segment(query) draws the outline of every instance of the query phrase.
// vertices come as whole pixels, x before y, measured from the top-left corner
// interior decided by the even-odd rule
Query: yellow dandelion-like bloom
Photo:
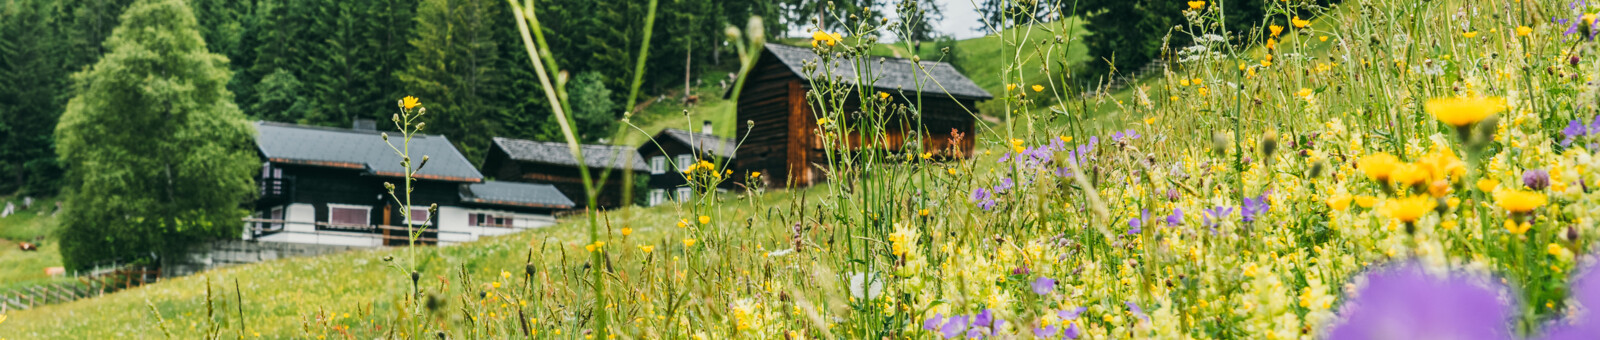
[[[1395,168],[1399,166],[1399,160],[1394,156],[1385,152],[1367,155],[1358,160],[1357,167],[1365,173],[1371,179],[1380,181],[1387,180]]]
[[[1513,234],[1520,235],[1531,229],[1531,224],[1527,223],[1523,223],[1519,224],[1514,221],[1507,219],[1504,225],[1507,230]]]
[[[696,240],[692,238],[686,238],[682,240],[682,241],[686,248],[687,247],[692,247],[696,242]]]
[[[821,31],[813,32],[813,37],[812,46],[817,47],[821,44],[825,44],[828,46],[835,46],[836,43],[842,40],[842,36],[838,33],[830,33]]]
[[[400,106],[405,109],[409,110],[419,105],[420,105],[420,100],[415,97],[411,96],[406,96],[401,99]]]
[[[654,247],[655,246],[644,245],[646,246],[638,246],[638,247],[641,251],[645,253],[649,253],[653,251]]]
[[[885,100],[889,98],[890,96],[890,94],[885,92],[879,92],[878,95],[880,99],[881,100]]]
[[[1463,32],[1462,35],[1464,38],[1468,38],[1468,39],[1476,37],[1479,33],[1476,31],[1469,31],[1467,32]]]
[[[1062,135],[1064,136],[1059,136],[1059,139],[1064,143],[1071,143],[1074,137]]]
[[[1400,186],[1408,186],[1415,185],[1428,179],[1430,175],[1429,171],[1423,167],[1413,163],[1404,163],[1393,168],[1388,176],[1391,183]]]
[[[1435,201],[1427,196],[1417,195],[1401,199],[1391,199],[1385,204],[1386,215],[1406,223],[1414,222],[1436,207]]]
[[[817,122],[817,125],[822,126],[829,124],[831,121],[827,118],[819,118]]]
[[[501,273],[502,278],[507,279],[511,276],[510,272],[506,271],[503,270]]]
[[[1553,256],[1560,256],[1564,248],[1559,245],[1560,244],[1554,243],[1549,243],[1547,246],[1547,253]]]
[[[1188,1],[1187,3],[1189,7],[1189,9],[1194,10],[1199,10],[1204,8],[1205,6],[1205,1]]]
[[[1546,196],[1542,193],[1516,190],[1499,190],[1494,192],[1493,196],[1497,204],[1508,211],[1516,213],[1524,213],[1529,212],[1548,203]]]
[[[1016,89],[1017,86],[1018,85],[1013,83],[1009,83],[1006,85],[1006,89],[1008,92],[1013,91]]]
[[[1309,100],[1314,93],[1312,89],[1306,88],[1302,88],[1294,94],[1303,99]]]
[[[1031,88],[1036,92],[1041,92],[1045,89],[1044,86],[1040,85],[1033,85]]]
[[[1326,202],[1330,208],[1336,211],[1342,211],[1347,210],[1352,202],[1353,197],[1347,194],[1339,194],[1327,199]]]
[[[1270,37],[1276,37],[1280,35],[1283,29],[1283,27],[1278,25],[1270,25],[1268,28],[1270,33]]]
[[[1179,81],[1179,85],[1184,87],[1189,86],[1191,82],[1190,81],[1189,79],[1180,79]]]
[[[1499,186],[1500,182],[1496,180],[1490,179],[1480,179],[1475,184],[1477,188],[1481,191],[1486,193],[1493,192],[1496,187]]]
[[[686,219],[680,219],[680,220],[677,224],[678,229],[679,228],[686,228],[688,224],[688,220]]]
[[[630,228],[626,228],[626,227],[620,230],[622,235],[624,236],[628,236],[632,234],[634,229]]]
[[[1522,37],[1530,36],[1533,31],[1532,27],[1526,26],[1520,26],[1516,28],[1516,32],[1517,36]]]
[[[1362,196],[1355,196],[1354,201],[1357,205],[1363,208],[1370,208],[1376,204],[1376,198],[1371,196],[1360,195]]]
[[[1318,38],[1320,42],[1325,42],[1327,41],[1329,37],[1324,35],[1325,36],[1319,36]]]
[[[711,222],[711,218],[712,217],[703,215],[698,217],[698,222],[703,225],[705,224],[709,224]]]
[[[1463,127],[1480,121],[1491,115],[1504,111],[1507,107],[1504,99],[1497,97],[1474,97],[1472,98],[1438,98],[1429,100],[1425,104],[1425,110],[1439,120],[1447,124],[1458,127]]]
[[[1296,28],[1304,28],[1310,25],[1310,20],[1304,20],[1297,16],[1296,16],[1291,19],[1292,25]]]

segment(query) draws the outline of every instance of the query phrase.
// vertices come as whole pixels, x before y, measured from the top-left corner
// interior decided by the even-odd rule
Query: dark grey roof
[[[692,147],[698,153],[709,154],[726,159],[734,159],[737,144],[733,139],[707,134],[690,132],[685,130],[673,128],[666,128],[656,136],[658,140],[663,136],[676,140],[684,145]],[[645,150],[656,148],[654,144],[646,141]]]
[[[552,185],[494,181],[462,185],[461,199],[466,202],[485,204],[564,209],[572,208],[575,204]]]
[[[925,74],[914,78],[917,71],[910,59],[872,56],[868,59],[873,75],[868,77],[874,79],[874,87],[884,91],[902,91],[913,92],[918,89],[917,82],[922,82],[921,87],[925,93],[946,93],[957,98],[983,100],[990,99],[994,97],[947,63],[931,61],[921,61]],[[803,67],[808,60],[815,62],[821,60],[812,48],[768,43],[764,49],[774,55],[794,73],[808,80],[825,72],[831,72],[833,78],[854,83],[857,77],[854,64],[840,59],[832,59],[833,66],[825,68],[820,65],[811,73],[804,72]]]
[[[496,146],[504,150],[511,159],[519,161],[558,165],[577,166],[578,162],[572,155],[568,146],[562,142],[546,142],[496,137],[492,139]],[[630,169],[642,172],[649,170],[635,149],[625,146],[603,145],[581,145],[582,151],[586,162],[590,168]]]
[[[356,130],[298,125],[272,122],[256,122],[257,143],[260,153],[271,162],[357,169],[362,169],[377,175],[399,177],[405,174],[400,157],[381,137],[378,131]],[[417,174],[417,178],[453,181],[480,182],[484,177],[445,137],[432,135],[415,135],[411,141],[410,152],[415,160],[420,160],[423,155],[429,156],[429,161]],[[391,135],[390,141],[399,145],[401,141],[399,137]]]

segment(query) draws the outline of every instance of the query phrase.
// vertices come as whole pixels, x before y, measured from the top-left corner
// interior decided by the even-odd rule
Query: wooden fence
[[[70,281],[61,281],[23,287],[0,293],[0,314],[15,310],[24,310],[44,305],[69,302],[79,299],[93,297],[156,282],[162,277],[160,269],[141,267],[124,267],[111,269],[99,269],[91,271],[89,275],[76,276]]]

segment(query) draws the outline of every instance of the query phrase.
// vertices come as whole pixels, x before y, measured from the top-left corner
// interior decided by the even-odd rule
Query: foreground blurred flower
[[[1188,1],[1187,4],[1191,10],[1198,10],[1203,9],[1205,5],[1205,1]]]
[[[1550,175],[1548,171],[1540,169],[1526,170],[1522,177],[1524,186],[1532,190],[1539,191],[1547,188],[1550,184]]]
[[[1530,192],[1518,190],[1499,190],[1494,192],[1493,196],[1497,204],[1508,211],[1515,213],[1526,213],[1544,205],[1547,203],[1547,199],[1543,194],[1536,192]]]
[[[1459,98],[1438,98],[1429,100],[1425,104],[1425,110],[1436,118],[1445,123],[1460,128],[1470,125],[1506,109],[1506,103],[1502,98],[1494,97]]]
[[[813,38],[812,45],[814,48],[819,46],[819,44],[824,44],[828,46],[835,46],[836,43],[842,40],[841,34],[837,33],[831,33],[820,31],[813,32]]]
[[[1511,339],[1506,323],[1509,319],[1508,304],[1499,300],[1495,289],[1478,286],[1460,276],[1438,277],[1428,275],[1418,264],[1404,264],[1367,274],[1367,283],[1348,304],[1343,322],[1332,329],[1328,338],[1336,340],[1353,339]]]
[[[1584,311],[1575,319],[1558,324],[1545,336],[1544,340],[1566,340],[1595,339],[1600,338],[1600,266],[1591,266],[1578,277],[1572,280],[1572,285],[1569,289],[1570,296],[1584,307]]]
[[[1270,209],[1270,203],[1267,199],[1267,194],[1263,193],[1261,196],[1253,198],[1245,198],[1241,210],[1242,220],[1247,223],[1254,222],[1256,218]]]

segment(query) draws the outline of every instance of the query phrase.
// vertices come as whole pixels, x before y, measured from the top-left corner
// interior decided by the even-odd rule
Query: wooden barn
[[[573,157],[567,144],[560,142],[547,142],[496,137],[482,166],[483,171],[499,180],[553,185],[575,203],[577,208],[586,208],[587,202],[577,160]],[[609,175],[601,188],[597,203],[601,208],[616,208],[633,203],[624,201],[623,195],[624,185],[632,185],[626,181],[628,171],[634,176],[643,176],[648,170],[635,149],[627,146],[599,145],[583,145],[582,150],[592,178],[598,181],[602,173],[609,171]]]
[[[706,121],[699,133],[673,128],[665,129],[638,147],[638,153],[648,162],[650,174],[647,195],[647,204],[652,206],[671,201],[687,201],[692,198],[693,190],[685,184],[689,183],[682,170],[702,160],[718,164],[726,164],[734,159],[737,144],[734,140],[717,136],[712,133],[712,122]],[[726,180],[718,186],[723,189],[734,189],[736,180]],[[728,167],[739,177],[744,173],[734,167]]]
[[[737,150],[735,166],[743,171],[760,171],[767,187],[809,186],[826,180],[819,164],[827,162],[821,139],[817,135],[817,103],[807,100],[813,78],[821,80],[830,69],[834,77],[848,83],[856,80],[852,61],[835,59],[831,67],[816,67],[807,73],[805,64],[820,64],[820,57],[810,48],[767,43],[745,82],[737,106],[738,136],[749,136]],[[922,107],[921,116],[924,149],[950,157],[968,157],[973,147],[977,101],[992,99],[991,95],[947,63],[921,61],[925,74],[918,76],[911,59],[869,57],[874,90],[893,94],[892,100],[905,104],[907,98],[916,98],[920,82]],[[888,127],[886,145],[902,145],[907,131],[914,131],[917,120],[899,116]],[[963,135],[958,144],[961,154],[944,155],[951,143],[952,129]],[[860,106],[856,99],[846,103],[845,112],[855,112]],[[753,128],[742,122],[754,121]],[[851,136],[851,140],[859,140],[859,136]]]

